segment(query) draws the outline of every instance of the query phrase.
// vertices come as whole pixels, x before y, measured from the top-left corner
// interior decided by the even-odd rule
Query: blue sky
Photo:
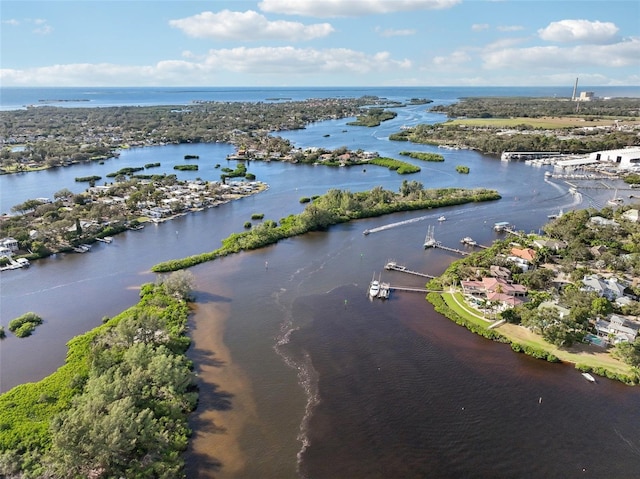
[[[578,76],[582,85],[640,85],[640,1],[634,0],[262,0],[255,1],[101,0],[65,1],[0,0],[0,86],[488,86],[517,86],[572,85]]]

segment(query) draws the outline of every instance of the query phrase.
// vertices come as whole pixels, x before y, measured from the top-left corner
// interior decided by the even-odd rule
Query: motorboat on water
[[[446,217],[444,216],[440,216],[438,219],[438,221],[443,222],[441,221],[446,221]]]
[[[596,381],[594,377],[589,373],[587,372],[583,372],[582,375],[584,378],[590,382],[591,382],[595,383]]]
[[[379,281],[374,279],[370,284],[369,291],[369,295],[371,298],[375,298],[379,295],[380,291],[380,283]]]

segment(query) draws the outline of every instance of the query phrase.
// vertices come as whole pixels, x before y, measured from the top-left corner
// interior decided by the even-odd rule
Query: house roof
[[[511,250],[511,255],[524,259],[530,262],[534,262],[536,255],[536,251],[530,248],[521,248],[513,247]]]

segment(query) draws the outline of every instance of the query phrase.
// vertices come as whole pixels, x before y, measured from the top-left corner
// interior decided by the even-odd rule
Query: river
[[[406,177],[380,167],[334,168],[251,162],[248,169],[271,188],[258,195],[115,237],[113,244],[98,244],[87,254],[61,255],[33,263],[30,269],[1,273],[1,324],[27,311],[35,311],[46,320],[28,340],[10,336],[0,343],[0,391],[41,378],[63,363],[66,341],[136,302],[140,284],[156,279],[149,267],[161,261],[215,249],[228,234],[239,231],[254,212],[275,220],[301,211],[300,197],[322,194],[332,187],[360,191],[380,185],[396,192],[404,179],[421,181],[425,187],[484,187],[497,189],[504,198],[495,202],[397,214],[354,222],[192,268],[196,281],[197,306],[192,320],[193,354],[199,369],[232,367],[235,379],[224,392],[203,383],[201,406],[193,423],[197,434],[213,431],[200,448],[187,454],[189,477],[330,477],[635,477],[640,469],[640,390],[603,379],[591,385],[570,365],[550,364],[513,353],[508,347],[479,338],[435,313],[421,294],[395,292],[387,302],[367,300],[366,290],[373,273],[395,285],[424,286],[423,279],[382,270],[389,258],[425,273],[440,274],[456,256],[448,252],[422,249],[428,226],[433,226],[437,240],[456,248],[464,235],[486,245],[499,236],[491,228],[496,221],[509,221],[525,232],[542,228],[549,214],[603,203],[609,192],[591,189],[582,196],[571,195],[566,184],[544,180],[544,169],[514,162],[508,163],[473,152],[391,142],[386,137],[401,126],[442,120],[422,106],[398,108],[398,118],[372,129],[347,126],[345,120],[316,123],[304,130],[282,133],[296,145],[359,148],[417,163],[423,171]],[[13,198],[53,195],[58,189],[74,186],[68,179],[158,161],[167,172],[186,154],[200,154],[198,177],[216,180],[230,146],[219,145],[175,145],[123,151],[119,158],[92,165],[0,178],[2,193],[10,181]],[[235,426],[235,462],[216,463],[216,448],[226,440],[204,414],[208,409],[235,413],[244,420]],[[222,317],[225,362],[206,348],[215,316]],[[444,163],[425,163],[398,156],[399,150],[442,152]],[[420,220],[364,236],[361,231],[413,218]],[[455,172],[458,163],[471,167],[468,176]]]

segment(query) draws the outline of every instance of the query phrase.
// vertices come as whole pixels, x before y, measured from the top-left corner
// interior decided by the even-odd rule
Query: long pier
[[[398,291],[413,292],[427,293],[432,291],[425,288],[408,287],[390,286],[389,285],[389,289]]]
[[[385,269],[390,270],[401,272],[418,276],[425,277],[430,279],[434,279],[436,277],[431,275],[407,269],[406,266],[400,265],[393,261],[389,261],[385,266]],[[392,289],[397,289],[396,287]]]
[[[454,248],[448,247],[443,245],[439,242],[436,242],[433,246],[434,248],[438,248],[464,256],[471,254],[467,251],[465,251]]]

